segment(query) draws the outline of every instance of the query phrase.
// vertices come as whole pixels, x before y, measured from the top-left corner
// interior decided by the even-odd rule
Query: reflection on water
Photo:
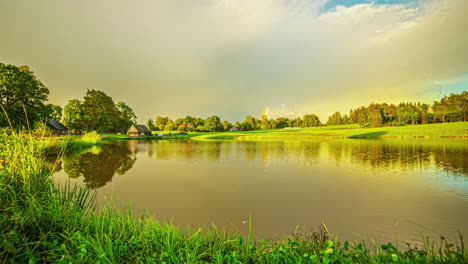
[[[254,217],[257,234],[269,236],[293,231],[296,225],[308,227],[316,226],[324,221],[344,239],[356,239],[353,232],[379,240],[394,240],[397,233],[400,238],[415,240],[411,235],[436,231],[446,234],[468,230],[465,220],[468,216],[468,140],[375,140],[347,139],[343,140],[272,141],[141,141],[135,140],[107,142],[99,148],[65,155],[58,167],[64,169],[54,175],[56,179],[67,176],[81,181],[90,188],[98,188],[103,195],[113,192],[123,201],[133,201],[133,206],[136,211],[147,209],[154,213],[160,220],[171,220],[180,225],[204,226],[213,222],[227,228],[231,227],[243,232],[245,228],[242,224],[251,212]]]
[[[82,176],[87,187],[92,189],[101,187],[111,180],[115,174],[122,175],[132,168],[136,160],[135,154],[136,150],[130,146],[128,146],[122,142],[118,142],[113,144],[103,144],[99,147],[95,147],[82,151],[74,153],[69,153],[64,155],[62,161],[63,170],[71,178],[77,178]]]

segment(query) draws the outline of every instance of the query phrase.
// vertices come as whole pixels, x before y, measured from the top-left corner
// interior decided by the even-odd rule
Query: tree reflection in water
[[[109,144],[101,144],[98,149],[89,149],[76,153],[70,153],[63,156],[63,170],[72,178],[84,177],[84,181],[87,187],[92,189],[101,187],[111,180],[115,174],[122,175],[132,168],[136,160],[136,155],[127,146],[125,142],[113,142]]]

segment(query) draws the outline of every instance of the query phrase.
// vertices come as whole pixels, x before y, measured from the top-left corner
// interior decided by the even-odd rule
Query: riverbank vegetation
[[[160,223],[152,217],[146,214],[138,216],[133,215],[131,209],[117,209],[111,202],[104,209],[97,209],[94,202],[94,194],[83,187],[59,186],[53,182],[49,172],[54,168],[46,168],[40,142],[33,133],[2,132],[1,136],[0,170],[0,262],[11,263],[261,263],[467,263],[468,256],[461,234],[460,241],[448,241],[443,238],[440,242],[426,241],[422,247],[408,245],[404,249],[398,248],[390,243],[378,246],[361,243],[351,244],[347,242],[342,243],[325,229],[304,234],[296,232],[280,240],[254,239],[252,218],[249,222],[249,231],[247,237],[225,233],[214,227],[206,229],[197,229],[181,228],[169,223]]]

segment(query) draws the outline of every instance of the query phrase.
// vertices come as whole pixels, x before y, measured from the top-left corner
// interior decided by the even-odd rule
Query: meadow
[[[262,130],[235,132],[210,133],[194,136],[193,139],[225,139],[248,140],[277,139],[296,139],[319,138],[468,138],[468,123],[464,122],[456,122],[454,123],[442,123],[436,124],[414,125],[391,127],[367,128],[361,128],[358,124],[333,126],[314,127],[298,129],[282,129]]]
[[[95,194],[82,187],[66,185],[60,186],[52,181],[50,171],[44,164],[43,145],[40,138],[30,133],[5,132],[0,137],[1,147],[0,160],[0,262],[5,263],[467,263],[468,257],[462,235],[458,242],[453,243],[442,238],[438,242],[426,240],[422,248],[408,244],[406,249],[400,249],[389,243],[383,245],[343,242],[329,232],[325,225],[315,231],[305,233],[297,232],[279,239],[255,238],[251,223],[256,219],[249,219],[249,231],[246,238],[234,233],[229,234],[213,226],[205,229],[194,229],[176,226],[171,223],[161,223],[149,214],[134,215],[130,206],[125,209],[117,209],[114,201],[110,201],[106,207],[98,210],[95,203]]]

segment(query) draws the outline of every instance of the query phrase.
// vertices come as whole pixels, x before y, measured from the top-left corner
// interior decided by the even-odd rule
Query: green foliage
[[[341,125],[342,123],[342,119],[341,114],[340,112],[336,112],[328,118],[327,125]]]
[[[302,122],[303,127],[314,127],[321,126],[321,123],[318,116],[314,114],[307,114],[309,115],[304,115],[303,120],[303,124]]]
[[[169,118],[167,117],[163,117],[157,116],[159,117],[156,117],[155,121],[155,125],[158,130],[161,131],[165,130],[165,126],[166,126],[169,120]]]
[[[215,116],[209,116],[205,121],[204,128],[209,131],[214,132],[218,132],[223,130],[223,125],[222,125],[219,117]]]
[[[101,142],[102,138],[101,137],[96,131],[92,131],[82,136],[81,141],[85,143],[86,144],[91,145],[95,145]]]
[[[0,104],[6,113],[0,113],[0,127],[10,127],[10,122],[14,129],[33,127],[36,123],[50,119],[60,120],[61,114],[61,107],[50,104],[46,105],[49,93],[49,89],[35,76],[33,71],[30,70],[28,66],[17,66],[0,63]],[[7,120],[8,115],[9,121]]]
[[[242,122],[241,127],[244,131],[248,131],[257,129],[257,125],[259,122],[258,120],[253,117],[249,115],[245,118],[245,119],[243,123]]]
[[[75,133],[78,133],[92,131],[105,132],[126,131],[132,124],[136,123],[136,116],[132,109],[128,105],[123,102],[114,103],[113,99],[102,91],[88,89],[83,101],[83,102],[76,99],[70,100],[64,109],[64,124]]]
[[[119,101],[116,105],[118,112],[118,119],[117,130],[124,131],[126,131],[132,124],[136,124],[136,120],[137,118],[132,108],[131,108],[126,104],[123,102]],[[154,125],[152,125],[152,122],[147,125],[151,132],[153,129],[149,127],[154,127]]]
[[[156,131],[157,129],[157,128],[152,120],[153,119],[149,119],[147,122],[147,126],[150,131]]]
[[[433,105],[417,103],[401,103],[398,105],[390,104],[371,104],[367,107],[363,106],[350,111],[350,119],[348,123],[358,124],[364,127],[375,127],[414,124],[423,124],[468,121],[468,92],[465,91],[460,94],[452,94],[445,96],[439,101],[435,101]]]

